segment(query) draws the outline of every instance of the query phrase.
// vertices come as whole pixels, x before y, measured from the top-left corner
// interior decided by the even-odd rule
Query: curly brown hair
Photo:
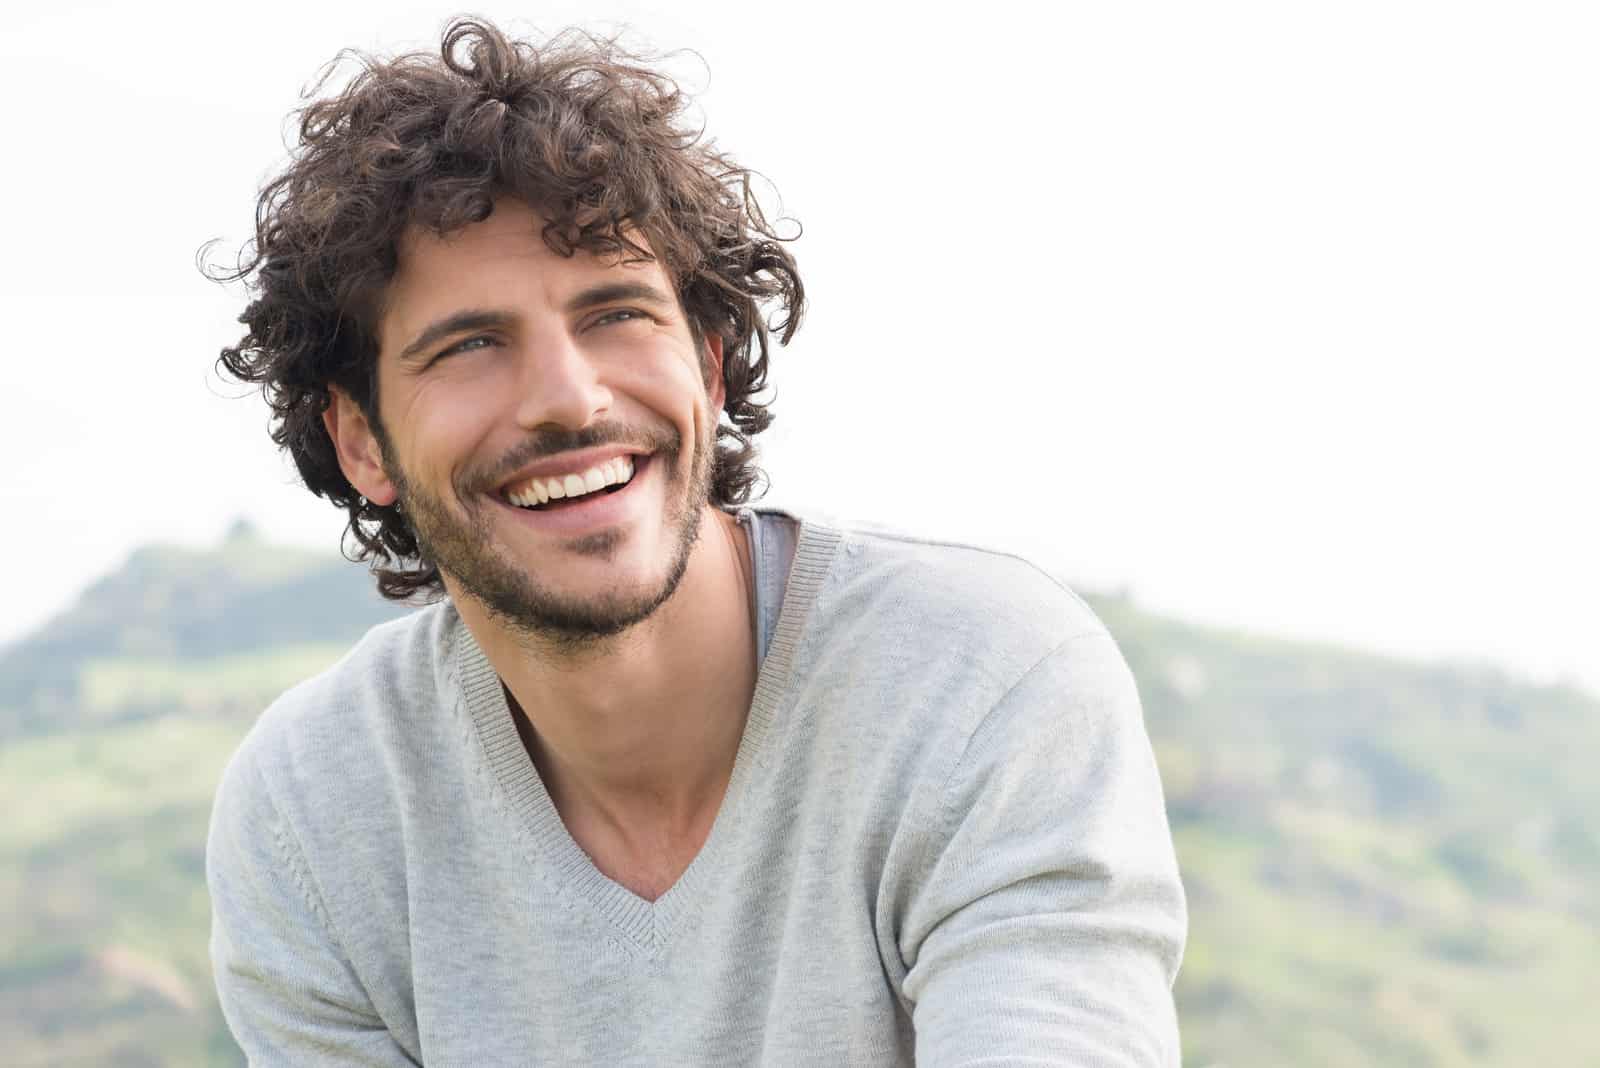
[[[446,25],[439,54],[413,53],[386,59],[344,52],[307,95],[315,95],[344,58],[354,57],[361,68],[340,92],[299,108],[299,140],[284,171],[265,185],[257,202],[255,234],[234,268],[210,273],[220,281],[247,281],[253,298],[239,320],[249,332],[219,356],[218,366],[241,381],[259,384],[272,410],[271,437],[291,454],[307,488],[347,510],[352,560],[371,560],[381,594],[392,599],[443,592],[441,580],[400,508],[368,502],[345,478],[322,418],[335,385],[355,399],[384,445],[388,441],[378,417],[376,316],[384,290],[396,271],[398,241],[411,225],[445,234],[486,218],[497,195],[517,196],[547,219],[542,238],[559,255],[587,252],[633,259],[659,256],[698,340],[714,334],[722,339],[726,419],[719,419],[711,497],[721,507],[745,503],[763,480],[751,441],[773,418],[758,394],[766,387],[770,331],[787,344],[800,322],[805,295],[797,267],[752,192],[752,174],[681,123],[689,100],[675,82],[611,40],[571,29],[539,45],[509,38],[489,22],[463,18]]]

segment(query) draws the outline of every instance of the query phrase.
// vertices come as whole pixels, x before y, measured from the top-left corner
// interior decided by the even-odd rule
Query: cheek
[[[414,481],[421,480],[436,488],[461,468],[474,461],[474,453],[492,428],[495,410],[491,405],[498,391],[467,388],[441,380],[417,388],[395,411],[396,423],[389,427],[399,460]]]
[[[700,422],[703,413],[711,409],[699,367],[675,360],[660,363],[652,367],[634,369],[615,382],[622,392],[658,415],[681,425]]]

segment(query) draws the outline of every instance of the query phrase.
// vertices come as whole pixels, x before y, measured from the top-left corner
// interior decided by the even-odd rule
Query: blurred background
[[[1600,508],[1594,488],[1600,265],[1600,9],[1585,3],[1436,3],[871,6],[596,2],[479,6],[508,28],[539,36],[576,22],[666,52],[714,138],[772,180],[767,203],[805,226],[796,249],[812,300],[807,325],[774,362],[777,423],[763,439],[772,503],[1022,550],[1085,591],[1118,637],[1140,683],[1192,906],[1192,938],[1177,994],[1189,1066],[1600,1064],[1600,1031],[1585,1017],[1600,991],[1600,790],[1590,766],[1600,747]],[[212,369],[248,297],[195,269],[202,243],[225,265],[251,233],[255,191],[286,159],[287,114],[338,49],[431,50],[452,8],[403,2],[130,5],[62,0],[9,17],[0,35],[0,88],[7,100],[4,237],[6,380],[0,424],[0,548],[12,563],[0,624],[0,927],[0,1044],[7,1065],[240,1063],[215,1007],[205,955],[204,831],[215,778],[243,731],[275,693],[331,661],[387,609],[339,553],[340,515],[302,490],[269,442],[263,402]]]

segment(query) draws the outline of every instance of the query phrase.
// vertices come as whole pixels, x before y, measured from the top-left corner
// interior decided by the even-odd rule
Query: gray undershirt
[[[795,554],[800,523],[792,517],[780,512],[742,507],[735,514],[736,520],[745,531],[750,545],[753,575],[752,606],[756,627],[758,662],[765,659],[782,608],[784,591]]]

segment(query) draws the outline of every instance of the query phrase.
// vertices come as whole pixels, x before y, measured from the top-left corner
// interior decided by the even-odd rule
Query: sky
[[[530,35],[578,23],[665,52],[717,143],[771,180],[767,202],[804,226],[794,247],[811,297],[806,325],[773,362],[776,424],[763,438],[771,504],[1018,549],[1089,590],[1125,590],[1147,607],[1185,618],[1423,658],[1493,662],[1530,678],[1600,686],[1600,505],[1596,498],[1600,256],[1600,10],[1587,3],[1447,3],[1036,5],[805,5],[600,3],[478,6],[476,10]],[[5,207],[6,390],[0,396],[0,548],[13,565],[0,642],[38,626],[141,543],[211,544],[240,516],[281,540],[335,549],[341,516],[303,490],[270,443],[261,399],[214,372],[216,351],[237,338],[246,292],[208,282],[195,267],[205,241],[223,264],[250,235],[256,190],[286,160],[287,116],[322,66],[344,46],[383,52],[433,47],[452,7],[392,2],[129,5],[64,1],[9,17],[0,37],[0,90],[12,102],[0,195]]]

